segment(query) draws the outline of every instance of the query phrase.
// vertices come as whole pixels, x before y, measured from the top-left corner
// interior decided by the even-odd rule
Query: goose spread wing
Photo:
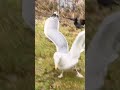
[[[59,31],[59,20],[56,16],[56,18],[52,17],[48,19],[47,19],[45,23],[44,30],[44,32],[47,38],[51,40],[55,45],[57,50],[57,52],[63,52],[64,53],[68,52],[68,43],[66,39],[62,33],[60,32]]]
[[[85,47],[85,31],[81,31],[83,32],[80,32],[73,43],[71,48],[70,51],[70,55],[74,58],[79,58],[80,57],[80,53],[84,51]]]

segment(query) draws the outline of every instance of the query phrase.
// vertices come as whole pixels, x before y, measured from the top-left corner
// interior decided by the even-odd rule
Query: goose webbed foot
[[[84,78],[84,76],[78,72],[77,71],[77,75],[76,76],[80,78]]]
[[[80,78],[84,78],[84,76],[80,73],[78,71],[76,67],[75,68],[76,72],[77,72],[76,76]]]
[[[62,78],[63,76],[63,70],[62,72],[58,77],[58,78]]]

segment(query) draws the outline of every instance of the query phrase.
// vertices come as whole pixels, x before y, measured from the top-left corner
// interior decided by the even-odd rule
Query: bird
[[[84,51],[85,45],[85,31],[80,32],[73,43],[71,48],[69,51],[68,43],[65,37],[59,30],[59,21],[58,17],[57,17],[53,15],[54,16],[47,18],[49,19],[46,19],[44,27],[44,32],[45,36],[49,39],[54,43],[56,47],[56,51],[53,56],[55,67],[56,70],[57,68],[62,71],[62,72],[58,77],[58,78],[62,78],[63,76],[63,72],[67,70],[72,69],[70,68],[75,68],[77,73],[77,76],[83,78],[83,75],[78,72],[76,68],[77,67],[75,67],[78,62],[79,56],[80,58],[80,53]],[[56,14],[55,12],[54,14]]]
[[[58,78],[62,78],[63,76],[63,72],[69,70],[73,69],[71,68],[75,68],[75,69],[77,73],[77,75],[76,76],[80,78],[83,78],[84,76],[78,72],[77,68],[76,67],[77,64],[79,60],[80,55],[85,49],[85,31],[81,31],[77,36],[72,45],[71,50],[70,48],[69,52],[65,53],[59,52],[55,52],[53,58],[54,56],[55,69],[58,69],[62,71],[62,72],[58,77]]]
[[[65,18],[68,19],[74,21],[74,25],[76,28],[77,29],[82,29],[80,28],[84,27],[85,23],[85,19],[80,19],[79,21],[77,17],[75,18]]]
[[[102,9],[102,7],[107,7],[111,9],[112,11],[112,6],[115,5],[120,6],[120,4],[114,0],[97,0],[98,6],[99,4],[99,9]]]
[[[99,27],[98,30],[90,43],[87,50],[86,51],[86,90],[101,90],[100,88],[102,87],[104,83],[104,79],[106,75],[108,69],[108,65],[112,64],[111,63],[117,59],[120,54],[120,29],[119,31],[120,27],[120,12],[118,12],[111,14],[112,15],[106,17],[102,22]]]

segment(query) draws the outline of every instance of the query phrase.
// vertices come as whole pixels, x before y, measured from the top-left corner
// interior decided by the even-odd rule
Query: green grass
[[[55,45],[46,38],[43,31],[44,21],[45,21],[43,18],[43,21],[37,21],[36,23],[35,40],[35,71],[35,90],[85,90],[85,80],[83,79],[78,78],[74,75],[76,75],[76,73],[75,71],[67,72],[64,73],[64,77],[62,79],[58,79],[57,77],[60,73],[59,69],[58,71],[54,70],[54,68],[53,55],[56,50]],[[79,31],[80,30],[71,30],[71,28],[69,27],[65,27],[61,26],[60,30],[65,36],[66,37],[70,47],[73,42]],[[79,61],[78,67],[80,72],[84,75],[85,75],[85,55],[83,52],[82,54]]]

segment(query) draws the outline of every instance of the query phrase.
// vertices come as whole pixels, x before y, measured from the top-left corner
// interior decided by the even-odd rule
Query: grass
[[[55,45],[46,38],[44,34],[43,29],[45,19],[42,20],[44,21],[36,21],[35,42],[35,73],[35,90],[68,90],[85,90],[85,80],[83,79],[78,78],[74,75],[76,75],[75,71],[67,72],[64,73],[64,78],[60,79],[57,78],[57,77],[60,73],[59,69],[58,71],[54,70],[54,68],[53,55],[56,50]],[[70,47],[71,47],[72,44],[79,31],[80,30],[74,30],[69,27],[67,27],[61,26],[60,30],[65,36],[66,37]],[[83,52],[82,54],[79,61],[78,67],[80,72],[84,75],[85,75],[85,55]]]

